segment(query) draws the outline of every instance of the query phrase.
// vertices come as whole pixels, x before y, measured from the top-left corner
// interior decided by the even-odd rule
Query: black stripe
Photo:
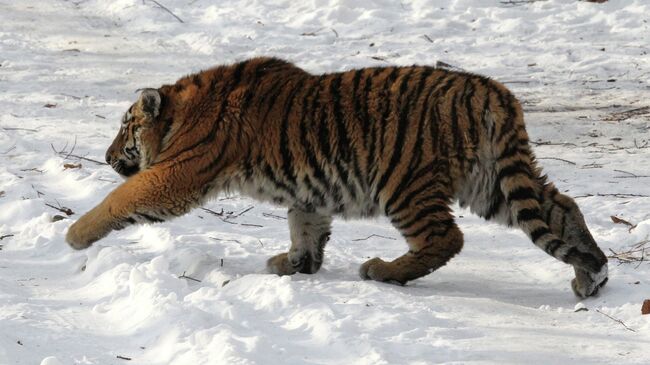
[[[143,213],[136,213],[137,216],[149,222],[156,223],[164,222],[164,219],[163,219],[156,217]]]
[[[438,129],[441,120],[438,108],[438,101],[434,99],[431,104],[430,133],[431,143],[434,148],[434,152],[442,152],[441,146],[443,138],[440,137]],[[444,84],[435,90],[436,98],[446,94],[456,80],[456,74],[452,73],[448,73],[443,81],[445,82]]]
[[[498,186],[495,186],[491,195],[493,199],[489,204],[487,211],[484,217],[487,221],[488,220],[492,219],[498,212],[504,202],[504,198],[503,194]]]
[[[165,162],[171,159],[177,158],[177,156],[185,152],[194,150],[196,147],[213,141],[221,124],[223,115],[225,111],[229,96],[238,85],[241,79],[242,72],[245,66],[248,61],[245,61],[238,64],[235,68],[229,81],[226,86],[223,87],[222,98],[216,117],[215,117],[209,133],[197,142],[185,148],[174,155],[166,159],[158,162]],[[192,155],[188,158],[174,161],[176,163],[185,161],[192,159]],[[212,84],[215,85],[218,79],[214,78]],[[189,132],[192,128],[190,127],[185,134]],[[174,144],[171,140],[169,143]]]
[[[467,80],[465,91],[465,108],[467,113],[469,126],[469,134],[473,144],[477,146],[479,141],[479,137],[477,127],[477,122],[475,118],[474,111],[472,103],[472,99],[474,95],[475,91],[475,87],[470,79]]]
[[[304,113],[303,118],[300,123],[300,132],[302,145],[306,153],[308,159],[308,163],[313,172],[314,176],[325,190],[330,192],[336,202],[341,201],[341,195],[337,186],[330,183],[324,170],[322,169],[321,164],[318,160],[316,151],[309,141],[307,129],[305,124],[308,113]],[[322,83],[322,76],[314,82],[313,89],[314,94],[309,109],[311,110],[310,119],[312,126],[311,131],[313,127],[319,124],[318,117],[323,118],[322,107],[320,101],[320,95]],[[305,104],[307,100],[307,97],[305,97]]]
[[[369,170],[369,182],[374,182],[375,176],[377,171],[378,159],[375,153],[378,138],[377,133],[377,127],[385,128],[385,119],[381,116],[380,119],[371,124],[371,129],[370,134],[371,138],[368,157],[367,166],[372,166]],[[397,76],[398,72],[398,68],[394,67],[392,68],[387,68],[390,72],[385,79],[384,84],[381,90],[377,95],[378,102],[384,99],[388,93],[388,89],[391,87]],[[390,103],[386,103],[386,110],[390,109],[389,108]],[[373,165],[371,159],[375,160]],[[378,109],[382,106],[378,105]],[[383,116],[384,113],[380,114]]]
[[[387,167],[381,176],[376,188],[374,201],[378,201],[378,196],[388,181],[388,180],[401,160],[401,158],[404,154],[402,150],[404,145],[406,132],[408,125],[408,112],[407,114],[409,100],[408,99],[408,95],[404,95],[410,79],[412,75],[416,70],[412,69],[403,77],[400,85],[399,94],[395,96],[396,103],[395,107],[399,109],[397,132],[391,158]],[[384,119],[384,124],[389,123]],[[383,145],[383,135],[382,137],[382,147]],[[407,98],[406,102],[403,101]]]
[[[508,202],[516,201],[521,200],[533,199],[537,200],[537,195],[533,189],[529,187],[518,187],[508,193]]]
[[[363,136],[362,136],[366,150],[369,150],[368,139],[370,132],[370,127],[375,124],[372,119],[371,115],[369,112],[368,100],[369,96],[373,89],[372,84],[373,80],[384,70],[380,68],[377,68],[373,70],[372,74],[366,77],[364,85],[363,94],[364,94],[363,101],[363,107],[360,107],[361,112],[361,117],[363,129]],[[375,157],[369,152],[366,167],[366,169],[369,170],[370,163],[370,159]]]
[[[534,220],[538,220],[542,221],[540,211],[538,208],[524,208],[517,213],[517,222],[521,222]]]
[[[453,219],[442,219],[444,220],[427,221],[423,226],[412,232],[408,233],[401,233],[406,238],[417,237],[426,231],[431,230],[425,239],[425,241],[429,241],[431,238],[445,236],[454,225]],[[420,251],[432,246],[432,245],[436,243],[431,243],[421,248]]]
[[[556,252],[559,248],[565,244],[563,241],[556,239],[549,241],[545,249],[545,252],[554,257],[556,256]]]
[[[347,190],[353,200],[356,199],[356,190],[349,178],[349,172],[347,168],[351,161],[351,157],[350,144],[346,127],[341,108],[340,100],[341,82],[343,74],[339,73],[334,75],[334,77],[330,84],[329,92],[332,99],[331,105],[332,109],[331,114],[333,118],[333,122],[336,128],[336,136],[338,140],[338,156],[334,153],[334,149],[332,155],[334,163],[338,173],[341,178],[340,182]],[[346,163],[346,168],[342,163]]]
[[[548,228],[543,226],[536,229],[531,232],[530,231],[531,239],[532,241],[536,243],[538,239],[547,234],[551,233],[549,229]]]
[[[450,113],[451,125],[451,135],[452,139],[450,147],[454,148],[456,152],[457,159],[460,164],[461,169],[464,169],[464,146],[463,137],[460,130],[459,125],[458,108],[457,106],[462,96],[463,90],[460,90],[455,93],[451,101],[451,109]],[[465,84],[468,82],[465,80]]]
[[[404,223],[404,219],[408,217],[398,218],[394,218],[390,220],[395,226],[399,230],[403,230],[407,229],[418,222],[431,215],[436,213],[445,212],[449,212],[448,205],[432,204],[418,211],[415,216],[414,216]]]
[[[414,198],[424,192],[433,188],[435,184],[447,184],[448,186],[449,181],[441,176],[434,176],[434,177],[426,180],[414,190],[413,190],[401,200],[401,203],[394,209],[387,214],[391,215],[395,214],[406,208],[413,203]],[[439,164],[431,163],[433,164],[428,164],[423,167],[412,177],[411,181],[416,181],[428,174],[431,174]],[[440,198],[444,200],[448,200],[447,196],[441,192],[428,193],[428,197],[433,198]]]
[[[506,114],[506,118],[500,125],[501,129],[498,137],[497,138],[497,142],[501,141],[507,133],[514,131],[515,126],[516,110],[514,107],[515,99],[513,95],[500,89],[493,85],[493,89],[498,95],[501,106]]]
[[[423,130],[425,119],[425,111],[428,98],[431,94],[429,92],[423,103],[416,134],[416,141],[411,152],[411,156],[406,173],[401,179],[399,184],[387,201],[385,207],[385,213],[388,214],[391,207],[402,193],[405,188],[411,183],[413,175],[417,166],[420,164],[422,157]],[[428,78],[433,72],[433,68],[426,68],[421,76],[420,81],[416,89],[413,104],[417,104],[417,102],[421,97],[422,91]]]
[[[275,65],[282,66],[288,65],[285,61],[273,58],[271,58],[256,66],[252,71],[253,75],[251,78],[251,84],[246,88],[240,107],[243,113],[247,112],[249,104],[252,100],[253,96],[258,95],[265,95],[268,93],[260,93],[258,89],[260,84],[259,80],[264,72],[269,70],[270,67]]]
[[[513,157],[518,154],[523,154],[528,156],[530,151],[526,148],[527,140],[513,139],[507,144],[507,146],[496,159],[499,161]]]
[[[262,171],[264,172],[265,177],[269,180],[278,188],[285,191],[286,192],[291,196],[295,198],[295,191],[290,187],[283,182],[278,179],[271,166],[269,165],[265,165],[265,167]]]
[[[580,251],[575,247],[571,247],[562,260],[564,262],[569,263],[569,262],[577,264],[581,268],[587,271],[594,273],[598,273],[601,269],[602,265],[598,259],[591,254]]]
[[[522,174],[528,177],[532,177],[532,173],[530,169],[530,165],[526,162],[520,161],[519,160],[511,164],[500,169],[497,176],[497,181],[501,182],[500,181],[507,177],[510,177],[517,174]]]
[[[302,90],[302,88],[305,82],[304,78],[299,81],[297,85],[293,86],[293,89],[286,101],[284,109],[282,113],[282,121],[280,133],[280,140],[279,147],[282,158],[282,168],[286,176],[291,184],[296,185],[296,177],[292,163],[293,159],[289,144],[290,144],[288,136],[289,124],[289,117],[294,104],[294,100],[297,93]]]

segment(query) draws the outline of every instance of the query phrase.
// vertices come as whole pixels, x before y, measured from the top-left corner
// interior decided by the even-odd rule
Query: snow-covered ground
[[[466,239],[464,251],[440,271],[402,287],[358,279],[357,267],[370,257],[393,258],[405,252],[406,247],[387,220],[336,221],[323,269],[317,274],[280,277],[264,273],[265,260],[290,245],[285,210],[238,196],[221,197],[205,207],[238,215],[227,222],[203,209],[160,225],[133,227],[110,235],[86,251],[74,252],[63,242],[67,227],[121,182],[110,168],[75,156],[101,160],[138,88],[157,86],[201,69],[258,55],[282,56],[315,73],[375,65],[445,63],[504,81],[525,104],[529,131],[542,165],[561,190],[576,198],[597,241],[607,253],[624,251],[650,237],[650,3],[646,0],[612,0],[602,4],[565,0],[539,1],[521,4],[494,0],[413,1],[367,0],[259,1],[157,0],[179,19],[149,0],[23,1],[0,0],[0,321],[0,364],[429,364],[433,363],[650,364],[650,315],[640,315],[642,300],[650,297],[650,264],[646,261],[623,264],[610,260],[610,281],[598,296],[580,301],[569,290],[572,269],[537,250],[522,233],[485,222],[463,210],[456,211]],[[75,214],[53,223],[53,215],[66,215],[47,205],[70,208]],[[612,214],[638,225],[632,230],[609,219]],[[81,164],[81,168],[64,168],[65,163]]]

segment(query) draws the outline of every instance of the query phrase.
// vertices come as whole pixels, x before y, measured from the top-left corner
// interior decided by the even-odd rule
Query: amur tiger
[[[358,217],[387,216],[408,243],[408,252],[390,262],[375,257],[360,266],[361,278],[402,284],[428,274],[446,264],[463,247],[463,236],[456,224],[449,205],[456,200],[481,217],[521,228],[539,249],[575,268],[572,290],[580,297],[592,296],[607,282],[607,259],[593,239],[574,200],[562,194],[541,174],[529,145],[520,103],[503,85],[484,76],[425,66],[367,68],[316,76],[277,58],[254,58],[232,65],[220,66],[182,78],[174,84],[145,90],[124,115],[119,133],[105,155],[109,165],[127,180],[69,228],[66,239],[74,249],[84,249],[111,232],[136,223],[160,222],[185,214],[219,192],[236,191],[254,198],[287,206],[291,243],[289,251],[268,259],[267,269],[275,274],[316,273],[321,266],[333,216]]]

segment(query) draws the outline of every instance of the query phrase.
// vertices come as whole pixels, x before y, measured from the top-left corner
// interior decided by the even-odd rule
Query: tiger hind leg
[[[390,212],[389,216],[393,224],[400,232],[406,240],[410,250],[405,254],[392,261],[387,262],[379,258],[374,258],[365,262],[360,269],[360,276],[364,279],[369,279],[403,285],[407,282],[428,274],[443,266],[454,256],[461,251],[463,244],[463,237],[462,233],[455,223],[446,199],[440,198],[440,194],[433,194],[436,198],[428,196],[423,198],[408,194],[403,204]]]
[[[295,207],[288,210],[288,218],[291,241],[290,251],[274,256],[267,261],[267,270],[271,273],[279,275],[290,275],[299,272],[301,273],[312,274],[318,271],[322,265],[324,253],[324,248],[330,237],[332,217],[323,215],[313,212],[307,212]]]
[[[595,242],[587,227],[583,216],[574,200],[566,195],[559,193],[553,184],[545,183],[542,194],[542,210],[544,218],[550,228],[551,232],[559,237],[569,245],[573,246],[580,252],[586,252],[597,258],[598,263],[602,265],[599,271],[594,273],[574,265],[576,277],[572,281],[572,288],[576,295],[583,297],[596,294],[600,288],[606,284],[608,271],[607,260],[605,255]]]

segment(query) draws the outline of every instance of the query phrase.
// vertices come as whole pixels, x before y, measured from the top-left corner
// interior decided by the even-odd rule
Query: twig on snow
[[[636,332],[637,331],[629,327],[621,320],[613,317],[597,309],[595,311],[609,318],[614,321],[619,323],[625,327],[625,329],[626,329],[632,332]]]
[[[594,196],[603,197],[607,197],[611,196],[612,197],[623,198],[644,197],[650,197],[650,195],[638,194],[615,193],[607,194],[608,193],[603,193],[589,194],[591,193],[583,195],[575,196],[574,195],[574,199],[577,198],[593,197]]]
[[[66,152],[67,143],[62,150],[56,150],[56,148],[51,143],[51,147],[53,151],[57,154],[61,156],[65,159],[69,159],[70,157],[95,163],[99,165],[108,165],[107,163],[96,160],[82,156],[76,155],[77,154],[72,154],[73,149],[70,150],[72,151]]]
[[[191,280],[197,282],[201,282],[201,280],[188,276],[185,275],[186,272],[184,270],[183,274],[178,277],[180,279],[186,279]]]
[[[279,220],[287,220],[287,217],[285,217],[277,215],[270,213],[263,213],[261,214],[265,217],[272,218]]]
[[[622,170],[614,169],[614,171],[623,173],[628,175],[622,176],[614,176],[614,178],[646,178],[650,177],[650,175],[639,175],[626,171]]]
[[[58,207],[50,204],[49,203],[45,203],[45,205],[61,212],[69,216],[74,214],[74,212],[69,208],[60,206],[60,203]]]
[[[147,0],[154,3],[155,3],[158,7],[167,12],[174,17],[181,23],[184,23],[184,21],[179,17],[171,11],[166,7],[155,0]]]
[[[370,236],[364,238],[354,239],[350,240],[353,241],[360,241],[367,240],[374,237],[382,238],[392,240],[396,240],[396,238],[385,236],[375,234],[371,234]]]
[[[545,160],[543,159],[551,160],[555,160],[562,161],[568,163],[572,165],[576,165],[576,163],[565,159],[552,157],[537,157],[538,160]]]

